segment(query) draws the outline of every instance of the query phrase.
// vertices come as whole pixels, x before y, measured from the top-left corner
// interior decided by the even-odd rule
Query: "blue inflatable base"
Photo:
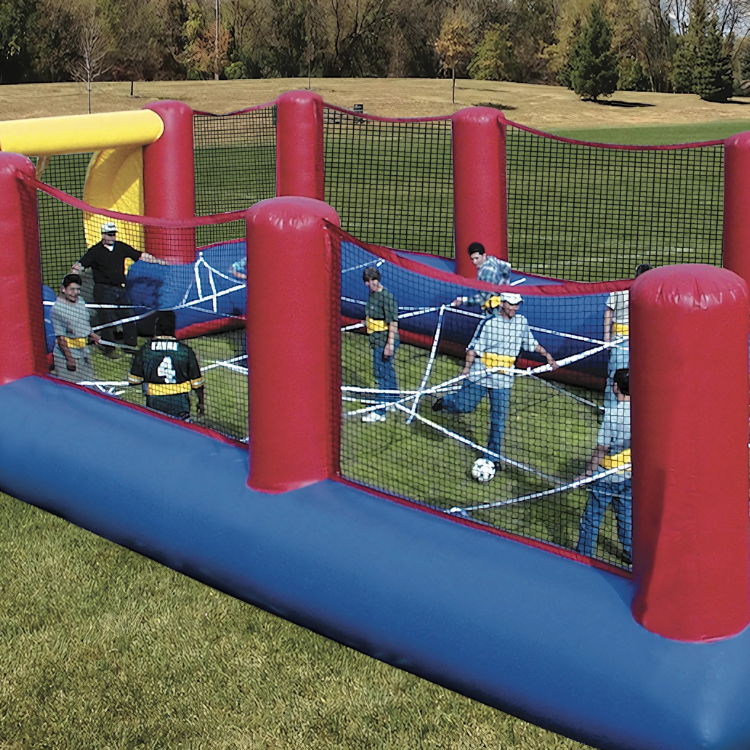
[[[228,593],[377,658],[507,712],[597,747],[658,750],[743,749],[750,747],[750,631],[722,642],[695,644],[675,643],[645,631],[631,617],[632,584],[626,579],[334,481],[324,481],[301,490],[277,495],[260,494],[247,488],[247,450],[43,377],[31,377],[0,387],[0,489]],[[117,446],[140,446],[131,460],[112,462]]]

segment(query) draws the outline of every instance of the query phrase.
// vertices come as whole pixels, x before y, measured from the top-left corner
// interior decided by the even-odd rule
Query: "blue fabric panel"
[[[533,327],[599,339],[602,332],[604,314],[608,293],[587,295],[550,297],[526,295],[520,311]],[[471,295],[476,291],[456,283],[450,283],[420,274],[388,263],[379,265],[382,283],[396,298],[401,312],[413,308],[438,307],[464,295]],[[348,317],[362,319],[368,292],[362,280],[362,270],[368,264],[375,265],[379,258],[363,248],[348,242],[342,244],[342,298],[342,313]],[[534,330],[536,339],[558,360],[596,345]],[[466,346],[473,336],[478,319],[449,313],[445,318],[442,335],[448,340]],[[438,311],[401,320],[399,328],[432,337],[437,326]],[[608,351],[603,351],[582,361],[581,369],[592,376],[606,377]],[[521,295],[529,286],[538,286],[536,277],[513,289]],[[466,308],[480,314],[480,307]]]
[[[0,488],[206,583],[373,656],[503,710],[597,747],[636,750],[738,750],[750,747],[750,631],[731,639],[707,644],[676,643],[652,634],[637,625],[630,614],[632,583],[622,578],[330,480],[278,496],[256,493],[245,486],[249,460],[245,450],[49,379],[31,377],[0,387]],[[123,445],[140,446],[131,460],[112,462],[112,451]],[[108,471],[90,471],[91,466],[110,467]]]

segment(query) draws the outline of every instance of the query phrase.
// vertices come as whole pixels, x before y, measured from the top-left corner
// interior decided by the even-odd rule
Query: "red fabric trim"
[[[510,532],[447,513],[420,503],[356,483],[339,475],[331,477],[332,480],[383,499],[433,515],[516,542],[560,556],[622,577],[631,580],[632,576],[629,572],[605,562],[584,556],[572,550],[555,546],[545,542],[516,535]]]
[[[373,115],[365,113],[358,113],[336,105],[329,104],[324,102],[324,108],[340,112],[357,118],[380,122],[403,123],[436,122],[434,121],[449,122],[452,120],[452,116],[435,116],[411,118],[395,118]]]
[[[192,228],[201,226],[221,224],[245,219],[246,210],[238,211],[180,220],[159,218],[121,213],[93,206],[33,178],[18,175],[23,180],[33,187],[57,199],[66,204],[86,212],[107,217],[150,227],[173,228]]]
[[[581,141],[547,133],[506,119],[505,124],[523,131],[545,138],[565,143],[603,149],[633,151],[662,151],[677,150],[718,146],[724,144],[724,140],[718,140],[702,142],[697,142],[685,144],[655,145],[647,146],[616,144],[609,144]]]
[[[276,105],[276,100],[273,101],[251,106],[244,109],[221,114],[222,113],[214,113],[203,111],[193,110],[193,115],[198,115],[212,117],[223,117],[239,115],[249,112],[272,107]]]
[[[243,327],[240,324],[247,319],[243,316],[239,316],[231,318],[225,318],[197,323],[181,328],[176,331],[176,338],[181,340],[184,339],[195,338],[204,335],[208,335],[226,330]]]

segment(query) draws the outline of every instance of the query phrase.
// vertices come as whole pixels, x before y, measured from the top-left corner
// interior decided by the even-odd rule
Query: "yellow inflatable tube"
[[[159,115],[149,109],[123,112],[30,119],[0,122],[0,151],[20,153],[29,156],[44,156],[58,154],[78,153],[108,149],[148,145],[158,140],[164,131],[164,124]]]
[[[93,207],[109,209],[120,213],[140,215],[144,214],[142,147],[137,146],[126,148],[108,149],[94,153],[88,167],[84,190],[84,201]],[[142,225],[123,221],[115,220],[118,230],[118,239],[126,242],[140,251],[145,251],[144,230]],[[101,223],[112,220],[106,217],[86,212],[84,216],[84,225],[87,247],[101,241]]]

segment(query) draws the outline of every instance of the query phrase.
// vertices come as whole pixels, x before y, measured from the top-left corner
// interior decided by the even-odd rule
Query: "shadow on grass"
[[[596,103],[603,105],[624,108],[639,108],[652,107],[656,105],[642,102],[628,102],[620,100],[601,100]]]
[[[489,107],[500,110],[505,111],[509,111],[517,109],[517,107],[510,105],[494,102],[479,102],[472,106],[483,107]]]

